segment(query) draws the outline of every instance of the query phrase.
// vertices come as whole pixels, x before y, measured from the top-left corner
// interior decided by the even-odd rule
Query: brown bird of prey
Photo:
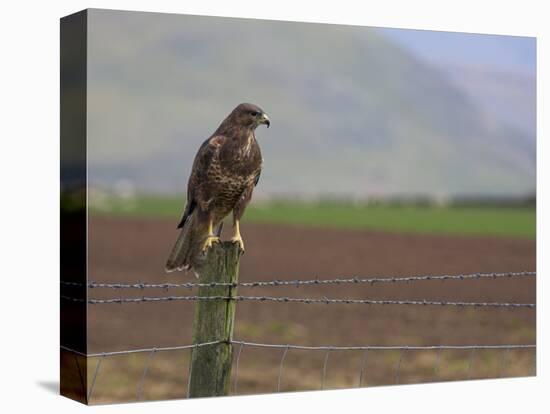
[[[244,252],[244,245],[240,232],[239,223],[260,176],[262,161],[260,148],[255,137],[255,129],[262,124],[270,127],[270,120],[264,111],[257,106],[249,103],[244,103],[237,106],[223,121],[211,137],[202,144],[195,157],[187,187],[187,202],[178,227],[181,231],[167,261],[165,269],[168,273],[175,270],[194,270],[198,278],[198,270],[208,248],[218,242],[224,218],[232,211],[234,234],[231,240],[239,245]]]

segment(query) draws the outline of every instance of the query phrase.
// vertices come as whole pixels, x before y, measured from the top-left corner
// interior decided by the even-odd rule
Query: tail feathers
[[[186,221],[178,237],[166,263],[165,270],[168,273],[175,271],[188,270],[195,268],[195,274],[198,278],[196,268],[200,263],[202,256],[202,246],[208,234],[207,226],[200,223],[196,218],[196,214],[191,214]]]
[[[165,270],[168,273],[178,270],[189,270],[189,264],[185,262],[186,255],[184,247],[186,240],[186,235],[183,229],[179,235],[166,263]]]

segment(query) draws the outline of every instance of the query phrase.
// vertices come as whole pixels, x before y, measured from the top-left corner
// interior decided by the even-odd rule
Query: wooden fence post
[[[231,342],[223,343],[194,348],[192,352],[189,376],[189,398],[200,397],[229,395],[233,349]],[[233,337],[233,331],[236,303],[232,300],[199,300],[195,305],[192,339],[194,344],[216,341],[231,341]],[[201,270],[200,283],[216,282],[221,283],[238,283],[239,260],[241,252],[238,244],[231,242],[223,242],[214,245],[208,251],[205,263]],[[225,296],[232,297],[236,295],[236,287],[199,287],[198,296]]]

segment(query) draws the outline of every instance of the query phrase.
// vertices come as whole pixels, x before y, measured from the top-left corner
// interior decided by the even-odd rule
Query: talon
[[[213,244],[217,243],[221,242],[220,241],[219,237],[213,235],[209,235],[205,241],[203,247],[203,252],[212,247]]]
[[[234,224],[234,228],[235,232],[233,238],[232,236],[231,241],[234,243],[238,243],[241,251],[242,252],[244,253],[245,249],[244,250],[244,245],[240,232],[240,224],[238,219],[235,219]]]
[[[232,239],[231,237],[231,242],[236,243],[238,243],[240,247],[240,249],[243,253],[245,251],[244,247],[244,243],[240,235],[236,236],[235,235]]]

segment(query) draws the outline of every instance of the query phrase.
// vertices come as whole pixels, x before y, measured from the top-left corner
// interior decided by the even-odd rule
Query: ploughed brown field
[[[240,281],[304,279],[362,276],[395,276],[429,274],[456,274],[535,270],[535,240],[495,237],[473,237],[387,233],[359,230],[341,230],[260,224],[246,225],[246,219],[242,226],[246,252],[241,261]],[[368,345],[482,345],[535,343],[535,310],[425,306],[342,304],[301,304],[258,302],[238,302],[234,339],[261,343],[341,346]],[[362,387],[423,382],[534,375],[534,350],[446,350],[442,352],[409,350],[403,354],[399,351],[369,351],[365,358],[365,351],[332,351],[327,362],[324,389],[358,387],[363,360]],[[177,234],[173,219],[115,218],[92,216],[89,221],[89,279],[98,282],[118,282],[179,283],[197,280],[192,274],[181,273],[164,274],[164,262]],[[175,301],[150,303],[89,305],[89,353],[190,344],[194,302]],[[459,281],[431,281],[390,284],[345,284],[334,286],[239,288],[238,294],[322,298],[415,299],[490,302],[494,301],[535,303],[535,278],[514,279]],[[134,401],[149,353],[105,357],[98,373],[90,404]],[[152,358],[142,385],[142,400],[185,398],[187,393],[189,350],[157,352]],[[276,392],[283,349],[245,348],[241,352],[237,373],[233,363],[232,392],[238,394]],[[282,369],[280,391],[317,390],[321,388],[326,351],[289,350]],[[177,295],[193,295],[194,291],[182,288],[163,291],[159,289],[131,290],[90,289],[90,297],[99,298]],[[98,358],[92,358],[87,374],[90,384]]]

